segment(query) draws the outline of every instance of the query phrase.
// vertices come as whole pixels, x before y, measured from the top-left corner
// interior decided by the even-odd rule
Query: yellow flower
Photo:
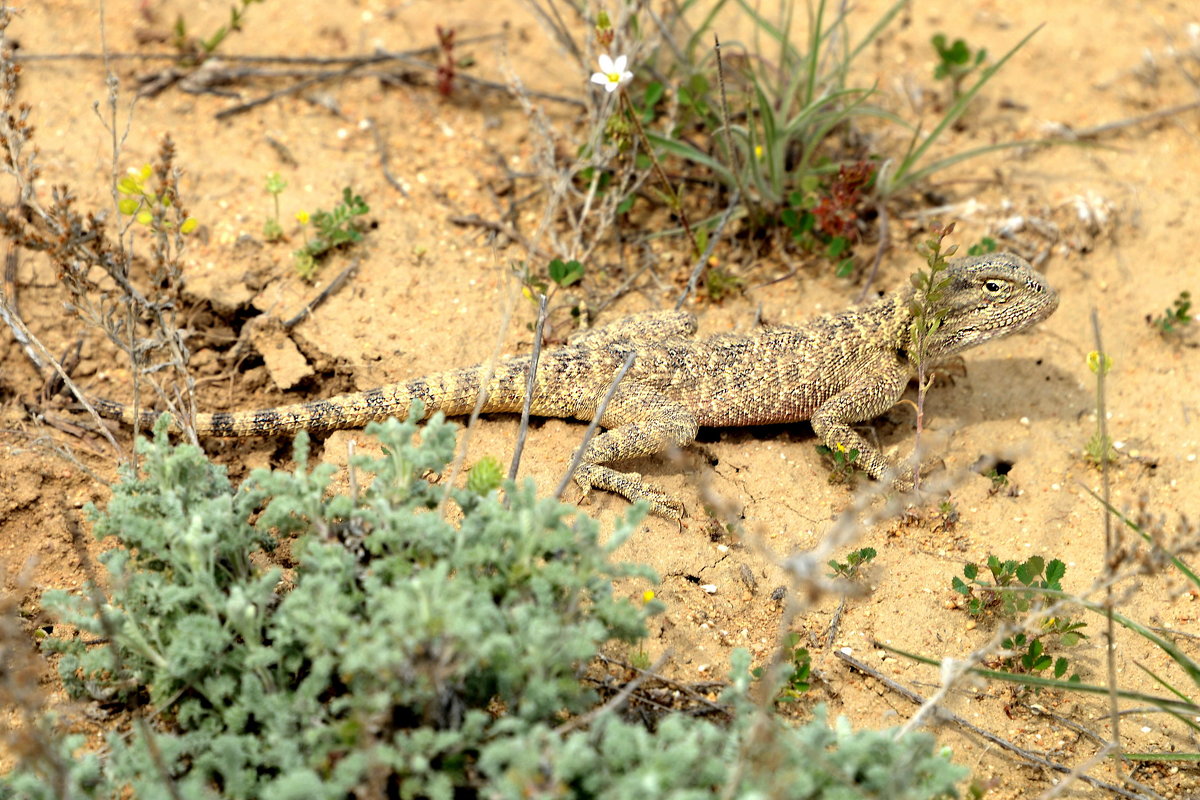
[[[1113,363],[1112,358],[1106,354],[1103,354],[1097,351],[1090,351],[1087,357],[1087,361],[1089,368],[1093,373],[1102,374],[1106,374],[1111,370]]]
[[[655,599],[655,592],[652,590],[647,590],[643,592],[642,599],[643,604],[647,604]]]
[[[303,225],[308,225],[310,218],[308,212],[302,210],[296,213],[296,219]]]

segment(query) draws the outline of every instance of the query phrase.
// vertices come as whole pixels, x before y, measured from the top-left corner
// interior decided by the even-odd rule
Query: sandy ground
[[[963,245],[990,234],[1034,259],[1063,297],[1059,312],[1034,332],[966,354],[965,369],[930,395],[928,413],[932,446],[956,482],[951,492],[904,516],[865,527],[858,545],[879,551],[869,574],[870,594],[848,602],[830,649],[824,639],[839,600],[825,597],[794,621],[820,672],[811,696],[863,726],[898,725],[915,707],[831,655],[839,647],[927,696],[937,687],[938,671],[887,654],[872,641],[938,658],[966,656],[992,632],[957,608],[949,583],[967,561],[1042,555],[1067,562],[1066,589],[1088,588],[1103,559],[1102,511],[1086,490],[1100,484],[1083,451],[1095,425],[1090,313],[1097,311],[1114,364],[1109,385],[1110,429],[1120,448],[1112,479],[1114,504],[1129,508],[1140,498],[1169,519],[1200,509],[1197,337],[1166,340],[1145,320],[1200,283],[1192,252],[1200,184],[1200,112],[1118,130],[1090,145],[1023,151],[966,162],[937,175],[925,199],[896,214],[878,284],[896,286],[918,265],[913,248],[929,219],[957,218]],[[185,199],[202,227],[184,258],[190,290],[197,300],[197,346],[202,407],[214,410],[262,407],[361,388],[489,358],[503,329],[503,353],[528,352],[535,308],[517,295],[508,265],[526,253],[448,220],[469,213],[496,220],[509,169],[528,170],[539,136],[518,104],[504,94],[461,87],[447,100],[422,73],[390,86],[373,77],[329,83],[221,121],[214,114],[264,92],[264,86],[224,86],[228,96],[183,93],[177,86],[136,104],[120,166],[147,163],[166,132],[176,141]],[[694,510],[683,525],[648,519],[619,554],[657,569],[667,612],[655,620],[648,655],[671,653],[664,671],[682,681],[722,676],[735,646],[766,657],[780,634],[782,557],[815,546],[854,493],[829,481],[808,424],[706,433],[680,456],[633,465]],[[877,82],[884,104],[908,119],[937,118],[930,35],[940,30],[986,46],[995,59],[1037,25],[1045,26],[984,91],[940,152],[1088,127],[1195,101],[1200,73],[1200,10],[1180,3],[916,3],[858,64],[864,83]],[[433,45],[436,23],[466,37],[498,35],[458,49],[476,61],[469,73],[579,99],[592,92],[528,10],[518,2],[305,1],[256,5],[222,52],[332,56]],[[26,609],[46,587],[79,588],[84,578],[64,521],[87,501],[104,504],[115,470],[113,454],[95,436],[75,437],[29,416],[43,382],[6,330],[0,334],[0,558],[10,573],[31,564]],[[291,270],[290,245],[261,242],[267,171],[284,174],[283,215],[330,204],[348,184],[368,198],[374,223],[351,281],[288,336],[256,340],[261,353],[237,364],[217,360],[234,329],[255,313],[289,318],[349,261],[339,256],[308,286]],[[91,107],[106,96],[100,62],[76,59],[25,62],[21,91],[38,126],[42,187],[69,181],[82,207],[107,207],[112,141]],[[947,707],[1015,744],[1072,766],[1091,758],[1097,746],[1054,714],[1107,737],[1109,726],[1102,700],[979,684],[951,692]],[[852,302],[862,282],[836,279],[826,264],[805,264],[788,280],[761,285],[789,271],[776,260],[748,261],[721,249],[717,257],[752,288],[719,304],[693,299],[703,333],[748,329],[756,316],[787,324]],[[102,337],[66,312],[51,264],[23,253],[15,279],[23,317],[54,353],[84,341],[75,379],[97,394],[127,399],[131,376]],[[10,32],[25,54],[99,52],[95,3],[44,0],[24,3]],[[228,14],[226,1],[123,0],[108,5],[107,42],[113,52],[162,51],[166,44],[138,44],[185,12],[192,31],[212,30]],[[1053,773],[1027,766],[974,735],[947,725],[938,734],[996,798],[1030,797],[1052,785]],[[595,321],[673,304],[688,261],[677,239],[655,244],[653,266]],[[1122,607],[1125,614],[1151,624],[1197,633],[1197,598],[1160,576],[1146,576]],[[521,473],[553,487],[583,431],[577,422],[536,421]],[[1134,715],[1121,728],[1129,751],[1197,750],[1168,719]],[[288,463],[285,442],[249,440],[205,445],[238,478],[259,465]],[[1127,689],[1153,689],[1134,661],[1171,675],[1167,657],[1124,633],[1118,635],[1118,680]],[[467,461],[491,454],[507,464],[518,427],[514,418],[480,420]],[[599,253],[577,297],[600,300],[633,274],[619,256]],[[1150,765],[1136,776],[1166,797],[1198,796],[1196,772]],[[904,454],[912,447],[913,408],[902,405],[874,425],[882,445]],[[1102,630],[1093,616],[1087,641],[1068,653],[1086,681],[1103,682]],[[574,105],[537,102],[567,148],[578,145]],[[971,465],[988,454],[1005,458],[1011,490],[998,492]],[[742,534],[734,534],[699,510],[709,493],[727,500]],[[586,510],[610,526],[625,501],[603,494],[589,499]],[[123,87],[167,62],[118,61]],[[883,4],[857,3],[851,26],[865,32]],[[536,198],[522,206],[515,223],[532,232],[541,212]],[[328,437],[325,457],[339,460],[353,432]],[[744,20],[730,19],[723,40],[745,36]],[[958,509],[952,527],[936,510],[944,498]],[[403,193],[384,177],[381,146]],[[46,418],[79,421],[58,403]],[[1077,782],[1066,796],[1102,795]],[[55,453],[66,447],[91,474]],[[1112,769],[1101,763],[1090,774],[1111,780]],[[882,139],[894,156],[906,142]],[[1196,657],[1195,637],[1178,642]]]

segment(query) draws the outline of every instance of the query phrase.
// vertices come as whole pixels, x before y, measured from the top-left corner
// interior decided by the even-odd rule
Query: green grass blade
[[[1126,760],[1161,762],[1173,762],[1177,761],[1192,762],[1200,762],[1200,753],[1113,753],[1111,757],[1120,757]]]
[[[1189,657],[1172,642],[1168,640],[1135,621],[1122,615],[1115,611],[1111,611],[1113,619],[1124,627],[1137,633],[1153,643],[1174,660],[1195,684],[1200,688],[1200,665]],[[1100,614],[1110,613],[1102,605],[1086,602],[1082,604]]]
[[[903,7],[908,4],[909,0],[898,0],[882,15],[859,43],[848,54],[843,65],[848,67],[866,47],[870,45],[890,24]]]
[[[689,39],[685,48],[685,52],[689,53],[689,58],[699,42],[699,38],[709,31],[716,16],[727,2],[727,0],[719,0],[712,4],[708,13],[701,22]],[[683,13],[679,15],[682,20]]]
[[[1110,611],[1101,604],[1072,595],[1060,590],[1045,589],[1034,587],[1008,587],[1005,591],[1024,594],[1033,594],[1071,601],[1100,615],[1111,614],[1114,621],[1148,640],[1174,660],[1195,684],[1200,688],[1200,665],[1186,654],[1172,642],[1134,620],[1114,610]]]
[[[639,244],[662,238],[682,235],[684,231],[681,225],[673,228],[658,230],[635,239]],[[696,230],[703,228],[713,229],[721,220],[725,212],[723,211],[692,223]],[[749,216],[749,212],[743,203],[730,214],[729,221],[741,220]]]
[[[940,137],[965,111],[968,105],[984,86],[1043,26],[1039,25],[1024,37],[994,64],[984,68],[975,83],[957,99],[938,124],[923,141],[908,153],[892,176],[886,191],[888,195],[900,190],[911,183],[913,179],[909,174],[915,164],[923,157],[925,153]]]
[[[940,159],[918,170],[909,173],[904,181],[904,185],[910,185],[954,164],[993,152],[1020,147],[1030,147],[1060,143],[1050,140],[1025,140],[999,143],[977,147]]]
[[[968,670],[973,674],[999,681],[1028,686],[1108,696],[1110,692],[1109,687],[1025,674],[1017,674],[977,667]],[[1117,695],[1123,699],[1152,705],[1166,712],[1173,711],[1182,714],[1196,715],[1200,709],[1191,704],[1183,703],[1171,698],[1126,690],[1116,689]],[[932,666],[941,667],[941,661],[905,651],[876,641],[875,646],[918,662]]]
[[[769,177],[769,183],[773,189],[780,185],[780,161],[783,155],[783,147],[786,143],[779,140],[775,112],[760,85],[755,83],[755,91],[759,116],[763,131],[762,146]],[[752,146],[748,156],[751,164],[756,155]]]
[[[769,36],[787,48],[787,58],[789,62],[794,63],[801,60],[800,55],[790,43],[790,37],[787,31],[782,30],[764,17],[746,0],[736,0],[743,10],[755,25],[756,29],[761,30]]]
[[[1150,536],[1141,529],[1135,522],[1131,520],[1122,512],[1110,504],[1105,502],[1103,498],[1088,487],[1084,486],[1085,490],[1111,514],[1115,516],[1124,523],[1127,527],[1136,532],[1148,543],[1154,544]],[[1170,559],[1173,565],[1182,572],[1195,587],[1200,588],[1200,577],[1181,559],[1171,554]]]
[[[816,93],[816,82],[819,69],[819,61],[823,36],[822,27],[825,8],[825,0],[817,0],[815,16],[810,13],[810,24],[811,38],[807,55],[807,75],[806,88],[803,100],[803,105],[810,105],[814,100]]]
[[[1193,700],[1147,667],[1140,663],[1135,661],[1135,665],[1162,686],[1185,702],[1195,705]]]
[[[1166,689],[1194,707],[1198,706],[1188,697],[1178,690],[1168,682],[1140,663],[1135,661],[1135,665]],[[1193,722],[1190,716],[1181,714],[1171,710],[1163,709],[1165,710],[1183,724],[1197,732],[1200,732],[1200,724]]]
[[[703,166],[713,171],[724,182],[732,186],[735,182],[734,175],[724,164],[689,144],[672,139],[655,132],[647,130],[646,134],[651,143],[660,148],[665,152]]]

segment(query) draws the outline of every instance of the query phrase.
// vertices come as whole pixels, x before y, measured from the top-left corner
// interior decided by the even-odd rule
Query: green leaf
[[[564,288],[580,281],[584,274],[584,269],[580,261],[574,260],[565,262],[560,259],[554,259],[548,266],[548,275],[555,283]]]
[[[1042,571],[1044,566],[1044,560],[1039,556],[1031,556],[1027,561],[1017,566],[1015,571],[1018,579],[1021,583],[1027,586],[1031,585],[1038,577]]]
[[[642,106],[644,110],[651,111],[657,105],[664,95],[665,91],[665,87],[663,83],[658,81],[653,81],[647,85],[642,100]]]

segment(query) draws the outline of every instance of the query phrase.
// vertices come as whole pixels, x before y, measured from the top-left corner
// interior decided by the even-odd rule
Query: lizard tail
[[[370,422],[394,417],[408,417],[414,399],[423,402],[425,418],[440,410],[448,416],[470,414],[474,409],[488,368],[482,365],[416,378],[365,391],[309,402],[250,411],[206,413],[197,414],[194,427],[198,437],[233,437],[291,435],[301,430],[320,431],[360,427]],[[483,412],[519,412],[523,406],[529,362],[529,358],[517,358],[498,363],[488,383]],[[91,401],[99,415],[133,425],[135,416],[132,407],[117,402],[96,398]],[[149,430],[161,415],[159,411],[139,411],[138,425]],[[178,422],[172,421],[170,430],[179,431]]]

